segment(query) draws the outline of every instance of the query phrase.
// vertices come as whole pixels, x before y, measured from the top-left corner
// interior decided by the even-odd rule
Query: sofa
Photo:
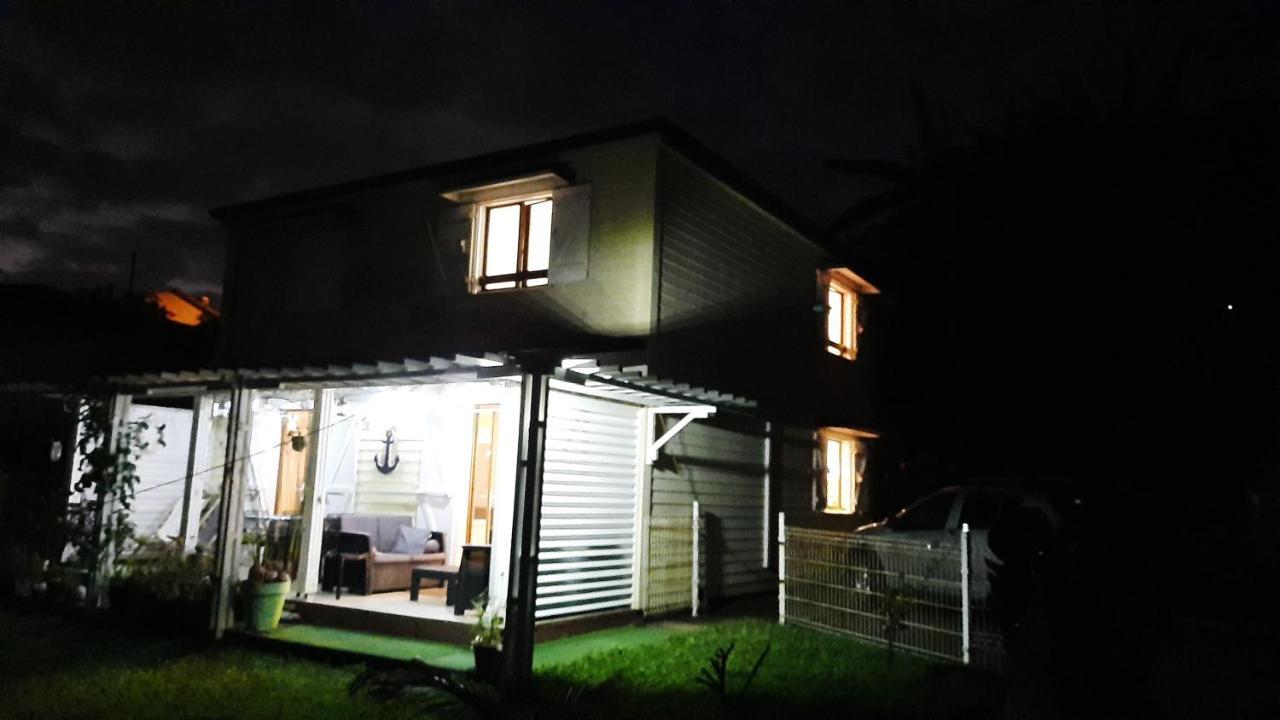
[[[431,530],[426,550],[431,548],[431,540],[439,550],[407,553],[393,551],[400,537],[401,527],[413,528],[413,518],[408,516],[348,513],[326,516],[322,549],[324,559],[322,588],[333,589],[338,582],[337,574],[340,566],[343,570],[342,585],[367,594],[409,589],[412,568],[428,565],[443,565],[447,561],[443,533]],[[340,554],[343,561],[338,563]]]

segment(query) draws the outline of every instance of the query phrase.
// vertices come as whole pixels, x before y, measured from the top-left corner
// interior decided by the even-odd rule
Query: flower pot
[[[260,583],[246,583],[246,616],[245,621],[246,629],[252,632],[263,633],[270,632],[278,626],[291,581],[283,581]]]
[[[482,645],[473,645],[474,661],[477,676],[481,679],[495,682],[501,677],[502,667],[502,659],[501,650],[495,647]]]

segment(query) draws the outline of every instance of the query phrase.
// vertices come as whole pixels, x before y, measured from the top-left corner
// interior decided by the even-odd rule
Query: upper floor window
[[[846,268],[834,268],[822,273],[825,347],[829,353],[850,360],[856,359],[858,349],[858,340],[862,329],[859,319],[859,302],[861,294],[879,292],[874,287]]]
[[[509,202],[502,202],[482,207],[482,225],[477,244],[476,284],[480,291],[499,290],[547,285],[550,256],[553,201],[548,195]]]
[[[828,352],[851,360],[856,357],[858,328],[856,319],[857,309],[857,293],[850,288],[834,280],[828,280],[826,291],[826,335]]]

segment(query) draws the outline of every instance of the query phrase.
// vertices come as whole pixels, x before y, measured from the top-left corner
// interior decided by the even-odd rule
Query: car
[[[867,567],[855,576],[855,583],[861,589],[879,592],[896,577],[920,587],[940,592],[953,592],[958,586],[958,555],[962,526],[968,524],[970,548],[970,591],[973,598],[985,599],[990,592],[990,568],[1003,563],[989,548],[989,533],[992,528],[1017,516],[1036,523],[1051,534],[1063,528],[1062,503],[1039,493],[988,485],[949,486],[929,494],[884,520],[856,528],[855,535],[870,540],[871,553],[864,553],[862,560]]]

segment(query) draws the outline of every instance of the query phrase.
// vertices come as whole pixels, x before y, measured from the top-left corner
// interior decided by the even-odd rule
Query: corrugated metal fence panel
[[[696,420],[663,447],[659,460],[654,464],[651,485],[651,515],[655,518],[675,517],[688,518],[692,501],[699,501],[705,520],[707,570],[703,585],[708,596],[728,596],[773,589],[776,578],[764,565],[763,537],[765,517],[765,438],[762,425],[755,429],[733,428]]]
[[[539,548],[537,618],[543,618],[589,611],[629,607],[633,601],[638,465],[642,456],[642,429],[638,407],[553,390],[549,399]]]
[[[142,452],[137,464],[136,473],[139,479],[135,489],[135,498],[129,516],[130,522],[134,524],[136,538],[152,540],[176,509],[179,513],[185,486],[185,479],[191,429],[192,411],[186,409],[134,404],[129,408],[128,419],[134,421],[146,418],[150,426],[146,438],[151,444]],[[163,437],[166,445],[156,443],[155,431],[160,425],[164,426]]]

